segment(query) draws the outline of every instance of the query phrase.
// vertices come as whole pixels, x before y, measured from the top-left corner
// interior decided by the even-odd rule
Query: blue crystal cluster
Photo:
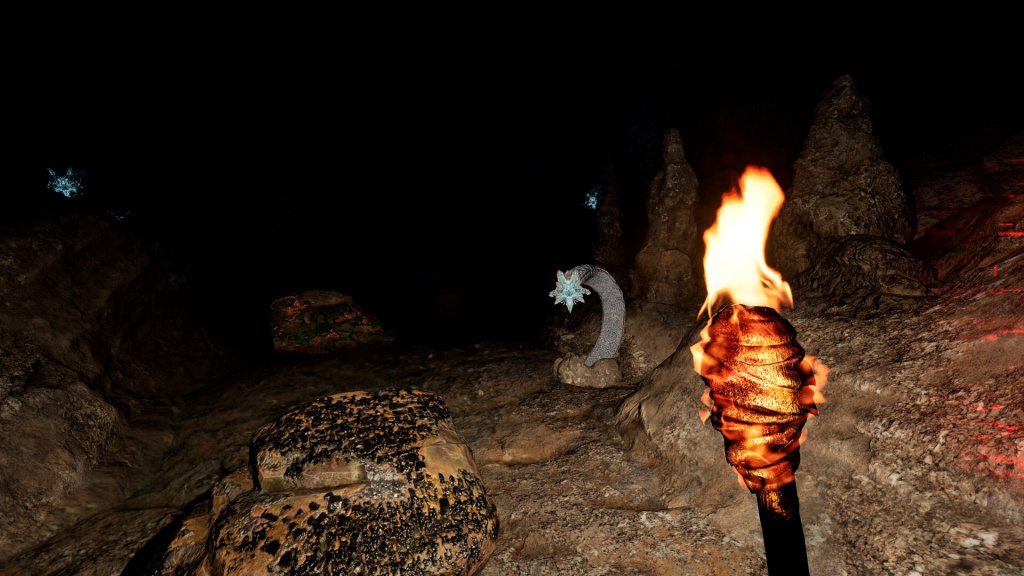
[[[567,279],[564,272],[558,270],[556,285],[555,289],[548,294],[555,299],[555,305],[563,303],[566,305],[570,313],[575,303],[580,303],[584,302],[583,297],[590,294],[589,290],[583,287],[577,271],[573,270],[569,278]]]

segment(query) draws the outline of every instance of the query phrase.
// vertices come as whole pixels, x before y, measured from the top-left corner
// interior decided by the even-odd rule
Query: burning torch
[[[824,400],[820,393],[829,368],[806,353],[796,340],[796,330],[777,312],[780,308],[793,306],[791,287],[765,262],[764,249],[771,220],[777,215],[785,196],[768,170],[749,166],[739,180],[739,189],[725,194],[714,225],[706,231],[704,265],[708,296],[699,314],[708,313],[709,320],[701,334],[703,340],[691,347],[695,369],[708,387],[702,400],[708,409],[701,409],[701,420],[711,419],[712,425],[724,436],[726,460],[735,468],[742,484],[756,495],[770,576],[809,574],[794,473],[799,465],[799,447],[805,436],[803,427],[809,416],[817,414],[816,405]]]

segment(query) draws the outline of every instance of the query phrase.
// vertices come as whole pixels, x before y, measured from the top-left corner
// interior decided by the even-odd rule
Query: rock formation
[[[209,499],[187,518],[167,551],[160,574],[203,574],[216,575],[273,573],[306,574],[446,574],[470,576],[487,561],[499,532],[495,507],[488,499],[467,444],[455,430],[447,408],[437,395],[416,391],[391,389],[374,392],[351,392],[320,399],[289,412],[256,432],[250,444],[250,465],[226,477],[213,490]]]
[[[854,234],[875,235],[901,245],[910,239],[913,228],[907,197],[895,168],[884,159],[880,145],[874,133],[867,99],[860,94],[853,79],[847,74],[837,79],[822,97],[814,113],[813,122],[802,152],[794,167],[794,181],[769,236],[768,261],[790,282],[812,265],[812,254],[820,240]]]
[[[300,294],[291,294],[278,298],[271,303],[271,332],[274,351],[304,354],[325,354],[338,350],[366,346],[374,346],[390,343],[392,336],[386,336],[383,327],[376,318],[354,305],[351,297],[336,291],[326,290],[308,290]]]
[[[932,294],[928,286],[936,281],[933,271],[907,250],[891,241],[877,236],[856,234],[822,239],[814,249],[811,267],[800,278],[801,284],[818,292],[833,302],[870,303],[877,306],[882,297],[896,298],[923,297]]]
[[[648,227],[645,241],[634,263],[631,296],[635,299],[661,304],[678,305],[692,298],[698,287],[693,264],[701,233],[696,226],[693,210],[697,200],[698,185],[695,173],[686,161],[681,136],[677,130],[671,129],[664,136],[662,148],[664,167],[653,179],[647,202]]]

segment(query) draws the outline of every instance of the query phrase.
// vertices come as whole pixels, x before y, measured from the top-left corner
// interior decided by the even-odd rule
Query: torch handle
[[[758,509],[764,541],[769,576],[809,576],[809,572],[804,534],[799,512],[799,503],[795,481],[788,483],[777,489],[762,490],[757,492]]]

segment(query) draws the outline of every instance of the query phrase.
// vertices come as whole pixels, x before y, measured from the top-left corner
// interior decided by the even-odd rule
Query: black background
[[[586,191],[602,183],[609,158],[618,169],[629,250],[638,250],[645,224],[643,204],[651,176],[660,168],[660,138],[669,127],[681,130],[688,161],[697,172],[706,213],[713,213],[718,197],[747,163],[766,165],[786,190],[820,95],[842,74],[851,74],[868,100],[886,158],[902,171],[922,153],[955,148],[975,128],[1020,117],[1018,53],[1012,31],[1000,31],[998,14],[981,15],[982,26],[950,14],[941,26],[915,19],[897,23],[885,14],[869,14],[856,23],[802,15],[771,20],[737,15],[717,20],[650,15],[636,25],[610,18],[600,28],[572,19],[556,25],[533,13],[517,19],[473,15],[471,26],[453,15],[294,13],[211,18],[201,15],[137,15],[131,26],[98,28],[65,21],[60,31],[6,44],[0,181],[5,217],[14,219],[29,206],[129,213],[119,224],[194,262],[195,275],[227,320],[261,330],[269,300],[291,291],[325,287],[347,292],[410,343],[463,343],[492,338],[531,338],[551,308],[555,271],[589,261],[595,216],[582,206]],[[74,200],[57,199],[46,187],[47,167],[85,171],[86,193]]]

